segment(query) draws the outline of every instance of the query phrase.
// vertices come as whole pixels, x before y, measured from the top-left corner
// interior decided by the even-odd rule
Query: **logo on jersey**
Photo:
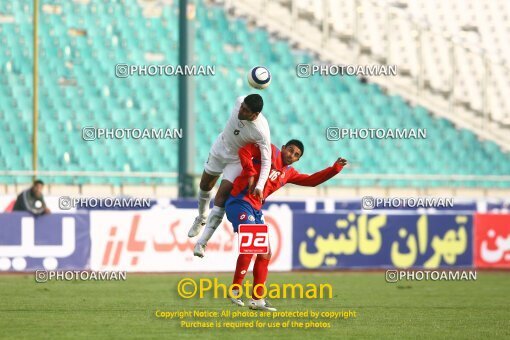
[[[271,179],[273,181],[277,179],[280,174],[280,171],[275,170],[273,169],[269,175],[269,179]]]
[[[240,213],[238,217],[239,221],[243,221],[247,219],[247,214],[245,213]]]
[[[242,225],[239,225],[239,235],[238,239],[239,245],[239,254],[267,254],[269,251],[269,239],[268,226],[264,224],[246,224]]]
[[[235,131],[234,129],[234,135],[239,135],[240,131],[241,130],[236,129]]]
[[[238,123],[238,127],[240,128],[244,127],[244,123],[240,121]]]
[[[251,215],[249,215],[248,218],[248,220],[253,222],[254,220],[255,222],[255,217]]]

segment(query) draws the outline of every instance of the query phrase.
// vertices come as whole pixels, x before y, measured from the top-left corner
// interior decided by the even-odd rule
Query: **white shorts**
[[[239,161],[234,162],[230,159],[225,159],[218,156],[212,155],[210,152],[207,160],[204,165],[205,172],[211,175],[215,176],[219,176],[223,173],[223,179],[227,180],[233,183],[236,178],[240,175],[242,171],[242,167]]]

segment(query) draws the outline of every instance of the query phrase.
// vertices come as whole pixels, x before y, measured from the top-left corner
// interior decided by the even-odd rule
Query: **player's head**
[[[293,163],[298,161],[303,154],[304,152],[304,146],[302,142],[298,140],[294,139],[292,139],[285,144],[287,145],[282,146],[281,151],[281,155],[284,165],[290,165]]]
[[[238,115],[238,119],[243,120],[247,120],[252,121],[256,119],[263,108],[263,100],[261,96],[257,94],[250,94],[244,98],[244,100],[239,110]]]
[[[32,191],[34,195],[34,196],[38,198],[42,196],[42,192],[44,184],[45,183],[41,180],[36,180],[33,182]]]

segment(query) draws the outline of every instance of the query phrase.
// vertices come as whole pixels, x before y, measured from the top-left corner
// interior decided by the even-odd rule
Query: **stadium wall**
[[[315,211],[304,202],[291,202],[291,204],[273,204],[265,212],[266,222],[269,226],[273,257],[270,267],[272,271],[404,268],[510,268],[510,214],[480,213],[468,206],[464,210],[452,211],[420,212],[414,210],[374,211],[368,212],[350,208],[348,203],[336,202],[346,209],[327,211],[317,203]],[[233,270],[237,255],[237,240],[228,222],[224,221],[208,246],[205,259],[192,256],[194,241],[187,238],[187,232],[196,212],[192,209],[158,205],[149,210],[127,211],[101,210],[79,210],[69,213],[33,217],[26,213],[0,213],[0,271],[11,272],[46,270],[98,270],[105,271],[124,270],[132,272],[227,272]]]

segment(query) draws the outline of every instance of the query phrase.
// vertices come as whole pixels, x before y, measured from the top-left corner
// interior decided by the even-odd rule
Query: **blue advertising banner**
[[[293,269],[330,269],[353,268],[406,268],[419,267],[428,269],[457,266],[473,266],[473,216],[469,214],[422,215],[416,214],[360,214],[316,213],[294,212],[293,217]]]
[[[27,213],[16,212],[0,214],[0,271],[62,270],[83,269],[89,268],[89,263],[91,247],[89,213],[69,214],[52,214],[35,217]]]

